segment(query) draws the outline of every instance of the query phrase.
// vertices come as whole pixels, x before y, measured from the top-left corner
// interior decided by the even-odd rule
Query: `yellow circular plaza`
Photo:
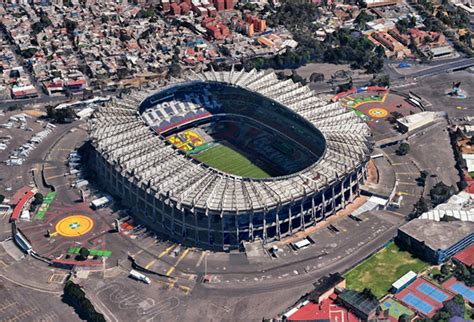
[[[56,225],[56,232],[61,235],[67,237],[77,237],[85,234],[89,232],[93,228],[94,224],[93,220],[87,216],[81,215],[74,215],[61,219]]]
[[[387,117],[389,113],[388,112],[386,109],[382,108],[372,108],[374,109],[370,109],[368,113],[370,117],[377,118],[383,118]]]

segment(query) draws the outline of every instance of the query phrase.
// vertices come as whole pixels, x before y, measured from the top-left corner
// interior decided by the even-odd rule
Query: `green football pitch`
[[[271,176],[263,170],[254,164],[246,157],[237,151],[225,145],[218,144],[193,156],[196,159],[208,165],[209,166],[224,172],[244,177],[259,178],[267,178]]]

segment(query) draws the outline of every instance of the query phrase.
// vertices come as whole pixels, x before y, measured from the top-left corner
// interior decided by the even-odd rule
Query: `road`
[[[390,75],[393,80],[405,78],[417,78],[429,76],[452,71],[452,70],[465,69],[474,66],[474,58],[459,58],[461,59],[452,60],[434,65],[427,65],[431,67],[411,73],[407,74],[401,74],[392,68],[386,68],[389,72]]]
[[[18,105],[18,106],[22,107],[30,105],[35,105],[39,104],[46,105],[56,105],[62,103],[70,102],[75,101],[82,100],[83,98],[82,94],[78,94],[72,98],[69,98],[65,96],[48,96],[44,95],[40,97],[14,100],[0,100],[0,110],[5,110],[12,106]],[[94,92],[94,97],[115,95],[121,92],[119,91],[102,91],[100,92]]]
[[[307,273],[299,275],[293,278],[278,280],[273,279],[266,283],[256,283],[252,285],[239,286],[235,287],[228,284],[220,285],[215,287],[211,284],[197,284],[194,291],[199,293],[199,289],[210,295],[227,295],[230,293],[234,296],[238,295],[255,294],[277,291],[286,288],[290,288],[307,285],[312,283],[319,278],[323,276],[336,271],[340,272],[344,272],[358,264],[389,241],[394,238],[398,227],[393,227],[375,239],[367,243],[349,256],[345,256],[340,261],[335,261],[321,269]],[[299,269],[304,266],[302,262],[294,262],[284,266],[291,266],[295,269]],[[259,273],[254,271],[251,275]]]

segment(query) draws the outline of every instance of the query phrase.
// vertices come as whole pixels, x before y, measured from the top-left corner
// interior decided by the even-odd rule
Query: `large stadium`
[[[134,218],[154,231],[165,233],[171,238],[206,248],[225,249],[237,248],[244,242],[259,240],[267,242],[283,238],[311,226],[342,209],[356,197],[367,176],[367,164],[371,151],[370,130],[356,114],[349,112],[337,103],[328,103],[328,98],[315,95],[308,87],[290,80],[280,81],[274,73],[237,71],[233,70],[225,72],[210,71],[200,74],[192,73],[166,87],[133,92],[98,109],[92,117],[90,134],[94,151],[91,161],[99,182],[125,206],[131,208]]]

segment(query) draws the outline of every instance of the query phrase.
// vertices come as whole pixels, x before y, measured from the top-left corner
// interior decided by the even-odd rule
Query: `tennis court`
[[[448,297],[449,296],[445,293],[426,283],[422,283],[417,287],[417,291],[418,290],[427,296],[438,302],[444,302]]]
[[[454,277],[453,277],[441,285],[445,288],[450,290],[454,293],[461,295],[464,299],[472,303],[474,303],[474,288],[471,288],[464,284],[463,282],[459,281]]]
[[[430,318],[443,306],[443,302],[451,299],[453,296],[423,278],[419,278],[395,296],[396,299],[405,304],[410,308]]]
[[[452,290],[456,293],[459,294],[469,301],[469,302],[474,303],[474,290],[468,287],[462,283],[460,282],[458,282],[454,284],[449,288]]]
[[[403,297],[403,301],[413,307],[418,311],[427,315],[434,309],[431,305],[417,297],[411,293],[410,293]]]

